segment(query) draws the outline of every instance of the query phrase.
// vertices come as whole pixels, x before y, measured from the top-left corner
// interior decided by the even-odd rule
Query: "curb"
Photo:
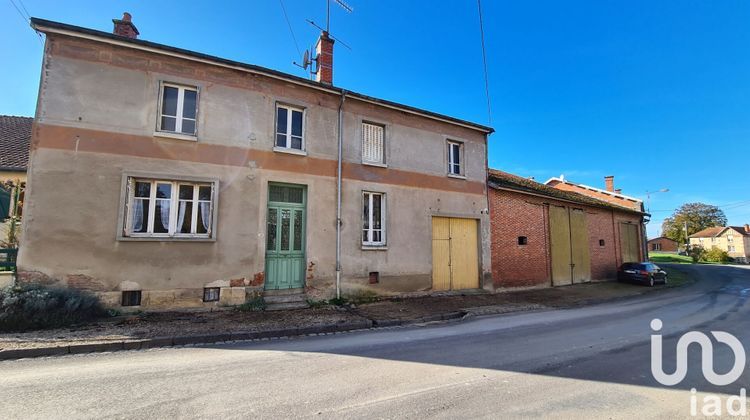
[[[0,351],[0,360],[7,360],[43,357],[102,352],[110,352],[128,350],[141,350],[153,348],[218,343],[233,341],[242,341],[331,333],[369,329],[374,326],[373,320],[365,319],[365,320],[311,327],[299,327],[253,332],[244,332],[168,337],[158,337],[150,339],[94,344],[84,344]]]

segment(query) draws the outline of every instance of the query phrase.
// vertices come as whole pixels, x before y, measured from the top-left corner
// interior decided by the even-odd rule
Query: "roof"
[[[27,117],[0,115],[0,170],[5,171],[26,171],[28,166],[30,141],[32,129],[33,118]]]
[[[624,207],[578,193],[562,190],[525,178],[499,170],[489,169],[488,186],[495,189],[508,189],[523,193],[538,195],[555,199],[620,211],[633,213],[642,215],[646,214],[627,207]]]
[[[325,84],[264,67],[226,59],[219,57],[148,41],[119,36],[111,33],[43,19],[31,17],[31,25],[35,30],[45,33],[58,33],[71,36],[77,36],[128,47],[140,49],[179,57],[195,61],[207,62],[211,64],[238,69],[287,81],[336,94],[343,95],[386,107],[395,109],[483,132],[489,134],[494,132],[493,128],[483,125],[418,108],[354,92],[341,88]]]
[[[702,238],[717,237],[724,233],[727,229],[731,229],[735,231],[739,234],[743,236],[750,236],[749,232],[745,231],[744,227],[736,226],[715,226],[704,229],[689,236],[689,238]]]
[[[653,238],[648,240],[647,242],[650,242],[658,240],[666,240],[671,241],[676,243],[677,241],[674,240],[670,238],[664,236],[660,236],[660,237]]]
[[[642,200],[634,197],[628,196],[621,194],[590,186],[582,184],[577,184],[566,180],[561,177],[552,177],[543,184],[548,185],[555,182],[559,183],[563,183],[585,189],[612,196],[621,199],[641,203]]]

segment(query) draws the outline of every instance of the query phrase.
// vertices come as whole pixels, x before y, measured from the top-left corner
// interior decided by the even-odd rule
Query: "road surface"
[[[612,303],[566,310],[542,311],[478,318],[463,322],[270,341],[82,355],[0,362],[0,418],[421,418],[505,418],[509,417],[588,418],[690,418],[691,388],[697,388],[698,414],[707,391],[725,400],[750,384],[749,369],[733,384],[717,388],[702,378],[698,348],[690,350],[688,377],[673,388],[660,385],[652,377],[650,367],[650,321],[656,317],[663,321],[664,371],[673,372],[676,340],[687,330],[732,332],[750,349],[750,320],[747,299],[750,295],[750,269],[725,266],[681,266],[701,279],[694,285]],[[727,372],[734,362],[728,346],[715,345],[716,372]]]

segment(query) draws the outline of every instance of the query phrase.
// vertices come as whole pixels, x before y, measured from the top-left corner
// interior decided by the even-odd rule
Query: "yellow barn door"
[[[478,228],[476,219],[433,217],[433,290],[450,290],[473,289],[479,288]]]
[[[553,286],[572,285],[570,224],[568,212],[568,208],[551,205],[549,211],[551,259],[552,271],[552,280]]]
[[[586,219],[584,211],[580,209],[570,209],[570,216],[571,245],[572,273],[572,279],[573,283],[589,282],[591,279],[591,271],[588,230],[586,224]]]
[[[639,262],[639,247],[638,228],[636,224],[620,223],[620,236],[621,254],[622,262]]]

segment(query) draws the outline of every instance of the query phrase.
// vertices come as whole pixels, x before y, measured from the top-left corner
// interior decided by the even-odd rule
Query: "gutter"
[[[336,298],[341,299],[341,289],[340,285],[341,279],[341,217],[342,195],[342,157],[343,135],[343,108],[346,97],[346,91],[342,89],[340,104],[338,110],[338,128],[337,132],[338,136],[337,149],[337,193],[336,216],[336,248],[335,252],[336,258]]]

